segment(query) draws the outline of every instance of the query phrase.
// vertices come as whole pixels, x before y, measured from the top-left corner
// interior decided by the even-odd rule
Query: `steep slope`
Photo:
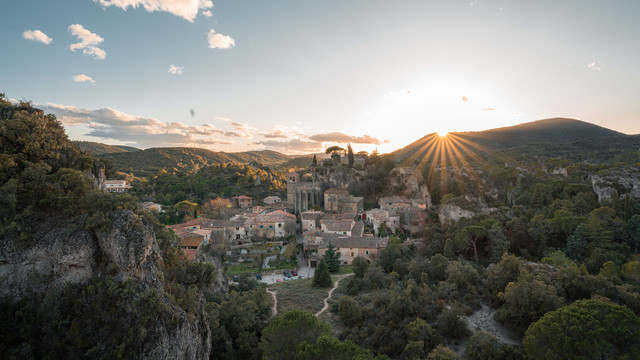
[[[101,155],[103,159],[113,162],[116,171],[132,174],[136,176],[143,176],[156,173],[162,169],[176,169],[189,172],[198,170],[204,167],[224,163],[233,163],[248,164],[254,161],[262,165],[271,166],[279,164],[289,160],[290,156],[269,150],[232,153],[218,152],[197,148],[153,148],[134,152],[122,152]]]
[[[33,108],[27,103],[16,106],[0,97],[0,244],[0,358],[120,358],[207,359],[211,348],[211,333],[204,307],[204,300],[198,288],[212,284],[215,268],[211,265],[187,263],[172,245],[176,238],[151,217],[139,211],[134,198],[111,194],[93,187],[104,180],[104,167],[73,145],[54,116]],[[186,281],[185,272],[197,274]]]

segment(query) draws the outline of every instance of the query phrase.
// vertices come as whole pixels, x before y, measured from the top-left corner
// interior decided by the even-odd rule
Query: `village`
[[[287,195],[285,200],[273,195],[258,199],[243,195],[234,196],[225,212],[228,216],[221,219],[198,217],[183,223],[168,226],[180,239],[177,245],[189,260],[200,261],[206,258],[205,253],[221,255],[226,275],[230,283],[237,282],[240,276],[253,276],[266,284],[313,276],[314,270],[331,244],[339,255],[341,264],[350,265],[355,257],[359,256],[369,261],[373,260],[392,241],[399,241],[398,233],[403,232],[406,241],[418,241],[411,236],[425,227],[427,203],[422,199],[412,199],[399,195],[379,197],[376,206],[365,211],[363,197],[352,196],[345,187],[332,187],[326,181],[316,181],[316,169],[312,167],[310,173],[299,173],[291,170],[287,175]],[[148,202],[141,205],[149,210],[162,210],[159,204]]]

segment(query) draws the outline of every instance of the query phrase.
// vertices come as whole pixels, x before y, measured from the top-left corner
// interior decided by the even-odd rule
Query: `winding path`
[[[272,307],[272,317],[275,317],[277,314],[277,299],[276,292],[266,289],[266,293],[267,291],[273,297],[274,303]]]
[[[353,273],[351,274],[346,274],[338,276],[338,278],[334,284],[334,285],[330,291],[329,291],[328,295],[324,300],[324,307],[314,315],[317,317],[327,310],[328,306],[328,301],[331,297],[333,292],[337,288],[340,281],[346,277],[354,275]]]

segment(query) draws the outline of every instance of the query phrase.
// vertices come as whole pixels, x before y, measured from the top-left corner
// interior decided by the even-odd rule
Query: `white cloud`
[[[72,76],[72,79],[76,82],[89,82],[93,85],[95,82],[95,80],[89,76],[88,76],[84,74],[78,74],[80,75],[76,75]]]
[[[229,49],[235,45],[235,40],[228,36],[216,33],[214,29],[210,29],[207,35],[208,43],[209,43],[209,48]]]
[[[22,35],[24,39],[36,41],[46,44],[50,44],[53,40],[48,36],[46,34],[39,30],[25,30]]]
[[[172,64],[172,65],[169,66],[168,73],[174,75],[181,75],[183,71],[184,67],[185,66],[177,66]]]
[[[255,145],[262,145],[269,149],[280,151],[287,153],[304,153],[319,152],[323,151],[322,144],[314,141],[307,141],[303,139],[293,139],[288,141],[278,141],[272,140],[257,142],[252,143]]]
[[[187,125],[180,122],[163,122],[153,118],[128,114],[109,107],[93,110],[49,103],[41,107],[47,112],[53,113],[64,125],[71,126],[84,125],[90,130],[84,135],[104,139],[111,139],[129,143],[143,148],[156,146],[199,146],[233,144],[231,141],[218,139],[215,136],[223,136],[225,132],[208,123],[198,126]]]
[[[104,41],[104,39],[98,35],[86,29],[81,24],[72,24],[68,28],[72,35],[77,37],[80,42],[74,43],[69,46],[70,51],[82,50],[83,54],[101,60],[106,57],[106,52],[100,48],[96,46]]]
[[[205,10],[207,11],[203,11],[202,14],[207,17],[212,17],[212,12],[209,10]]]
[[[212,0],[94,0],[94,2],[98,3],[105,7],[112,6],[118,7],[126,11],[128,7],[135,8],[142,6],[148,12],[162,11],[170,13],[176,16],[181,17],[191,22],[193,22],[196,16],[201,9],[206,17],[213,5]]]
[[[597,65],[595,61],[590,63],[586,66],[590,69],[600,71],[602,70],[600,66]]]

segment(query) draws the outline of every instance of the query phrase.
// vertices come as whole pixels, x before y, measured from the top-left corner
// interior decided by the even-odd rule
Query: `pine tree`
[[[331,243],[329,243],[328,247],[324,255],[323,260],[325,261],[328,268],[329,272],[334,273],[338,272],[340,268],[340,254],[337,253],[335,246]]]
[[[349,167],[353,167],[354,161],[354,155],[353,150],[349,142],[347,149],[347,151],[348,163]]]
[[[324,259],[320,261],[320,262],[317,268],[316,268],[312,282],[312,287],[330,287],[332,283],[331,277],[326,263]]]
[[[312,162],[312,166],[317,166],[317,158],[315,154],[314,154]]]

